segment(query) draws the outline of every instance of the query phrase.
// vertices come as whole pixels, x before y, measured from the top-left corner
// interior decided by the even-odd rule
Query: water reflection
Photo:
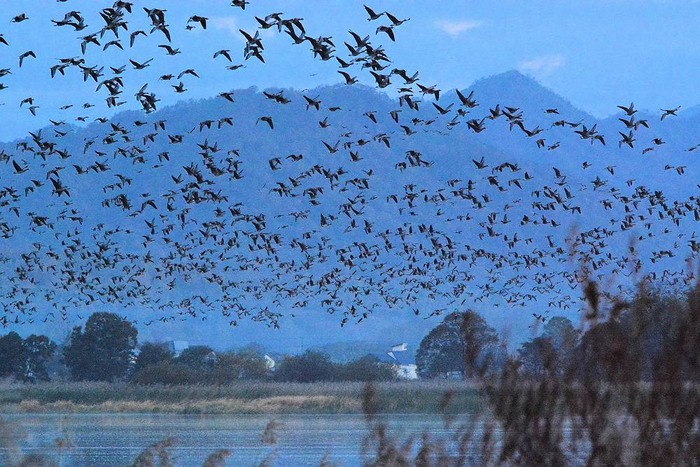
[[[23,414],[2,416],[11,431],[10,438],[0,450],[4,456],[11,455],[14,449],[24,454],[46,453],[63,466],[109,466],[130,465],[145,448],[172,436],[177,441],[169,451],[178,466],[201,465],[209,454],[221,449],[231,450],[226,465],[257,465],[267,458],[273,459],[272,465],[289,466],[319,465],[324,457],[334,465],[361,465],[362,444],[368,433],[364,417],[359,415],[209,415],[134,414]],[[414,435],[417,442],[425,431],[435,438],[448,437],[455,429],[447,429],[439,416],[429,415],[391,415],[387,419],[391,434],[404,439]],[[262,433],[272,418],[280,422],[276,435],[277,443],[273,445],[262,443]],[[70,447],[63,449],[56,447],[56,439],[67,440]]]

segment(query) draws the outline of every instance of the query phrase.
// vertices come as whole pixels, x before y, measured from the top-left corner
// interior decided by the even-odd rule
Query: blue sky
[[[696,20],[700,17],[700,2],[676,0],[635,2],[626,0],[477,2],[473,1],[378,1],[366,3],[378,12],[386,10],[409,21],[396,29],[397,43],[392,43],[382,34],[374,38],[377,22],[368,22],[361,2],[342,0],[253,0],[245,11],[231,7],[228,1],[195,0],[185,1],[136,2],[129,32],[148,25],[143,6],[164,8],[173,36],[173,45],[183,53],[171,57],[156,46],[167,42],[157,34],[138,38],[134,49],[102,51],[102,47],[88,46],[87,63],[118,66],[128,64],[128,59],[143,60],[154,58],[153,66],[141,71],[127,70],[129,97],[144,83],[156,81],[148,88],[158,92],[161,106],[181,99],[210,97],[224,90],[253,86],[306,88],[340,82],[335,63],[312,60],[308,45],[293,47],[288,37],[269,30],[264,33],[266,65],[250,59],[245,68],[232,72],[225,69],[226,61],[211,57],[220,48],[231,48],[235,63],[242,63],[243,39],[238,28],[253,31],[257,25],[252,15],[263,16],[271,12],[283,12],[286,17],[302,17],[310,35],[331,36],[344,56],[342,41],[349,40],[348,29],[373,36],[373,42],[382,43],[397,67],[420,72],[421,79],[444,89],[465,87],[480,78],[515,68],[530,75],[582,109],[601,117],[617,112],[616,105],[634,101],[638,108],[654,110],[682,105],[684,109],[700,103],[700,89],[697,85],[700,50]],[[102,27],[97,11],[113,2],[70,0],[65,2],[4,0],[0,32],[11,44],[0,48],[0,60],[14,73],[1,80],[9,86],[0,93],[5,115],[12,114],[0,130],[0,140],[11,140],[66,114],[55,109],[64,103],[81,99],[95,101],[94,83],[84,83],[76,69],[67,76],[50,80],[49,69],[60,58],[80,56],[80,37]],[[185,95],[173,93],[169,83],[158,83],[156,78],[165,70],[178,71],[192,67],[201,75],[201,80],[183,79],[188,91]],[[70,27],[54,28],[49,20],[60,19],[69,10],[81,11],[90,27],[75,33]],[[185,31],[186,19],[195,14],[209,17],[208,30]],[[68,111],[68,117],[109,115],[115,111],[99,105],[83,113]],[[25,108],[17,112],[19,101],[30,96],[36,99],[38,117],[32,117]],[[34,50],[38,59],[28,59],[19,71],[16,57],[28,50]],[[14,25],[11,18],[24,11],[30,19]],[[133,97],[117,110],[139,107]],[[128,44],[128,32],[121,35]]]
[[[134,13],[128,18],[130,31],[119,31],[124,50],[102,47],[113,38],[109,32],[82,55],[79,38],[98,31],[103,24],[97,12],[113,1],[73,0],[2,1],[0,32],[10,45],[0,45],[0,68],[11,72],[0,80],[8,88],[0,91],[1,141],[12,140],[49,124],[49,120],[72,122],[84,117],[86,123],[122,110],[141,108],[134,95],[144,84],[159,97],[159,108],[184,100],[211,97],[228,90],[252,87],[290,87],[302,89],[342,82],[335,59],[324,63],[313,58],[308,45],[293,46],[289,38],[273,29],[261,32],[266,63],[243,59],[244,40],[239,28],[252,33],[258,26],[254,18],[274,12],[302,19],[309,36],[331,36],[342,58],[347,56],[343,41],[351,41],[349,30],[371,37],[373,45],[383,44],[395,67],[419,72],[422,84],[434,84],[440,89],[464,88],[481,78],[515,69],[533,77],[580,108],[601,118],[619,111],[616,106],[634,101],[636,108],[659,113],[659,108],[690,107],[700,104],[699,69],[700,43],[697,39],[697,20],[700,16],[700,1],[663,1],[593,0],[585,1],[551,0],[482,2],[470,1],[374,1],[365,3],[378,12],[387,10],[400,19],[411,19],[396,29],[397,43],[374,31],[379,24],[387,24],[386,18],[370,23],[361,2],[345,0],[253,0],[245,11],[230,6],[230,0],[161,0],[135,1]],[[85,60],[85,66],[105,67],[105,78],[112,75],[108,67],[125,66],[123,106],[106,108],[104,90],[96,91],[97,83],[84,79],[78,68],[67,69],[65,76],[50,77],[49,68],[68,56]],[[168,42],[157,32],[148,37],[138,36],[134,48],[128,46],[130,32],[151,27],[142,7],[164,7],[174,46],[182,53],[170,57],[160,46]],[[51,20],[60,20],[70,9],[82,12],[89,26],[82,31],[52,25]],[[186,75],[181,79],[187,93],[177,94],[172,86],[180,80],[164,81],[157,79],[164,74],[178,74],[187,69],[194,69],[200,78]],[[193,14],[208,17],[208,29],[184,29]],[[230,63],[213,53],[230,48],[233,62],[246,67],[233,71],[225,69]],[[128,60],[143,62],[153,59],[150,67],[134,71]],[[367,85],[374,85],[367,73],[361,74],[356,68],[351,72]],[[20,69],[17,57],[31,49],[37,58],[27,57]],[[306,335],[311,332],[302,324],[288,335]],[[20,101],[32,97],[36,117]],[[23,11],[30,19],[15,24],[10,20]],[[360,338],[365,330],[358,327],[350,337]],[[385,334],[394,322],[375,332]],[[70,103],[72,108],[59,110]]]

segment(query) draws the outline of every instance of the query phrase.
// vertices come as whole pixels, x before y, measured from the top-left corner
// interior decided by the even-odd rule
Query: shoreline
[[[124,383],[62,383],[52,382],[38,384],[0,383],[0,414],[110,413],[195,414],[363,414],[363,383],[291,383],[245,382],[222,386],[141,386]],[[412,381],[408,382],[384,382],[376,384],[377,411],[384,414],[403,413],[428,414],[462,414],[478,412],[485,405],[475,385],[457,381]],[[452,394],[451,402],[445,409],[442,402],[446,393]]]

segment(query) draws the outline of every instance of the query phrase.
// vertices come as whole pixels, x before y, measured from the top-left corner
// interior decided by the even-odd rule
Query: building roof
[[[402,365],[415,364],[415,358],[412,352],[405,351],[391,351],[381,354],[372,354],[378,358],[380,362],[384,363],[388,363]]]

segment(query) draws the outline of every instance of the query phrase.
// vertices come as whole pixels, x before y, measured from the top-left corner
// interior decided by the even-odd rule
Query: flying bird
[[[187,20],[187,24],[195,23],[199,23],[203,29],[207,29],[207,22],[208,18],[202,16],[194,15]]]
[[[383,12],[378,14],[373,10],[369,7],[365,5],[363,5],[365,10],[367,13],[369,17],[368,16],[368,21],[373,21],[378,19],[386,13]]]
[[[26,52],[25,52],[19,56],[19,67],[21,68],[25,59],[29,57],[36,58],[36,57],[35,53],[31,50],[30,50]]]
[[[670,116],[677,116],[677,113],[681,106],[671,109],[661,109],[662,113],[661,117],[661,121]]]

